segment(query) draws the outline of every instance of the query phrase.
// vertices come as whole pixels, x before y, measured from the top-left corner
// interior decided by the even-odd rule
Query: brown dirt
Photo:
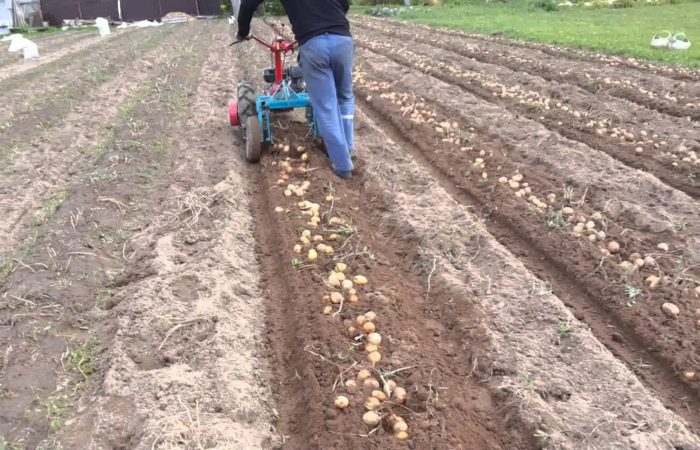
[[[696,81],[681,81],[645,72],[639,72],[606,64],[583,61],[578,57],[568,57],[566,53],[561,53],[554,58],[552,52],[546,52],[532,46],[524,46],[513,45],[508,40],[504,44],[498,39],[471,38],[461,33],[453,31],[435,31],[423,26],[390,21],[380,22],[379,28],[396,36],[401,36],[410,41],[419,35],[422,41],[426,41],[456,52],[464,57],[495,64],[544,78],[550,81],[573,83],[594,93],[605,93],[628,100],[673,116],[695,120],[700,119],[700,105],[697,101],[700,90],[700,85]],[[354,22],[371,26],[377,23],[376,19],[364,17]]]
[[[1,229],[8,235],[0,250],[0,439],[18,448],[291,448],[451,448],[458,449],[699,448],[696,381],[685,381],[678,371],[696,370],[694,298],[700,214],[691,190],[680,191],[657,165],[644,166],[650,173],[636,172],[606,138],[593,143],[589,134],[567,135],[578,127],[557,125],[557,110],[542,121],[508,98],[494,100],[463,79],[431,76],[406,54],[383,55],[396,41],[382,32],[366,31],[358,52],[357,93],[358,175],[349,183],[333,177],[323,152],[307,138],[307,126],[290,114],[275,121],[276,142],[291,145],[292,153],[266,151],[259,166],[248,166],[241,158],[242,139],[227,125],[225,108],[238,80],[256,78],[269,60],[253,43],[232,48],[225,21],[200,21],[167,29],[143,30],[104,43],[105,62],[91,67],[110,72],[106,78],[92,83],[76,68],[90,60],[81,49],[27,72],[28,87],[7,79],[7,98],[56,80],[52,108],[67,108],[41,134],[34,131],[45,119],[37,104],[13,100],[9,108],[22,152],[10,152],[0,186]],[[621,257],[636,252],[655,256],[653,268],[621,274],[618,255],[607,256],[555,216],[567,204],[622,244]],[[628,127],[636,116],[655,121],[663,133],[671,122],[666,111],[625,111],[636,106],[611,94],[594,93],[562,82],[558,95],[597,114],[609,103],[615,120]],[[404,406],[390,398],[378,407],[384,421],[376,429],[361,423],[370,389],[346,386],[364,368],[388,390],[391,380],[408,391]],[[529,89],[548,95],[555,93],[540,79],[490,63],[470,62],[458,69],[482,72],[508,88],[528,82]],[[359,301],[330,304],[328,275],[338,261],[348,264],[347,276],[366,275],[368,285],[354,285]],[[382,360],[372,368],[362,338],[352,340],[347,331],[357,314],[374,311]],[[304,228],[320,235],[335,251],[312,261],[293,251]],[[539,208],[495,180],[518,173],[539,198],[556,194],[549,208]],[[421,101],[441,122],[448,118],[456,127],[408,120]],[[397,441],[387,424],[391,413],[404,418],[410,431],[407,442]],[[298,204],[301,199],[319,203],[322,223],[314,228]],[[414,51],[446,60],[457,50],[418,45]],[[646,288],[644,277],[656,273],[673,277],[657,291]],[[681,308],[678,318],[665,320],[659,308],[667,300]],[[303,196],[284,196],[286,183],[310,183]],[[333,400],[342,393],[351,400],[348,409],[335,409]],[[690,142],[692,132],[684,130],[668,142]],[[305,165],[294,148],[304,146],[311,162]],[[643,292],[631,302],[625,289],[631,285]],[[286,164],[292,168],[288,181],[277,182]],[[271,28],[258,21],[254,30],[268,36]],[[662,239],[672,248],[667,254],[655,248]],[[640,71],[595,62],[617,71]],[[484,158],[488,177],[474,162]],[[105,106],[93,99],[112,98]]]
[[[445,182],[467,195],[466,202],[475,202],[488,221],[496,221],[489,230],[514,253],[527,260],[538,276],[549,282],[559,295],[568,297],[567,301],[591,327],[598,330],[600,339],[617,352],[633,367],[640,360],[660,357],[650,370],[636,370],[651,384],[658,384],[657,389],[666,392],[678,411],[683,411],[689,392],[698,392],[694,384],[683,381],[680,373],[687,367],[693,367],[697,357],[691,343],[696,335],[693,293],[677,277],[665,292],[646,292],[644,300],[630,304],[626,290],[630,286],[644,286],[645,274],[621,274],[614,257],[602,258],[597,247],[574,239],[567,233],[559,233],[547,229],[548,217],[536,209],[523,208],[523,202],[493,181],[485,182],[470,168],[475,154],[483,149],[492,169],[500,172],[494,177],[519,171],[532,186],[536,186],[540,196],[560,192],[559,186],[569,181],[556,176],[560,171],[547,173],[512,154],[522,150],[526,143],[522,139],[519,145],[503,145],[502,137],[506,127],[499,126],[500,136],[485,127],[480,129],[476,118],[469,118],[468,124],[474,124],[473,151],[465,152],[454,146],[436,144],[436,137],[431,127],[407,125],[398,106],[373,98],[367,105],[394,125],[393,129],[416,147],[417,152],[438,168],[441,177],[446,177]],[[654,245],[660,241],[656,235],[617,225],[614,216],[604,219],[606,233],[622,243],[623,256],[635,252],[657,255],[657,262],[664,272],[673,274],[679,261],[659,254]],[[685,304],[691,314],[684,315],[680,321],[670,321],[660,312],[660,305],[666,301]],[[414,79],[405,74],[393,85],[396,92],[402,92],[401,88],[431,83],[433,93],[441,90],[437,82]],[[383,62],[368,73],[368,79],[383,80],[380,74],[396,73],[396,69]],[[590,185],[586,194],[591,201],[603,195]],[[572,204],[578,211],[590,217],[596,209]],[[359,81],[357,93],[364,97],[378,93],[363,88]],[[675,342],[666,337],[671,333],[678,333],[680,337]],[[524,131],[523,127],[513,123],[513,132]],[[689,339],[688,345],[675,345],[683,339]],[[486,119],[483,107],[479,111],[480,119]],[[438,114],[439,121],[453,113]],[[648,348],[657,349],[652,355],[648,354]],[[363,62],[375,61],[367,56]],[[681,241],[675,249],[685,246]]]
[[[518,114],[540,122],[568,138],[585,143],[591,147],[604,152],[635,168],[652,172],[666,183],[696,198],[700,196],[700,184],[693,182],[700,174],[700,160],[696,160],[700,147],[700,124],[691,121],[680,128],[677,119],[642,108],[636,108],[628,102],[596,90],[594,95],[579,86],[588,87],[590,83],[553,83],[541,69],[523,73],[523,60],[504,66],[502,61],[483,63],[456,52],[470,45],[456,45],[437,38],[428,38],[430,45],[415,41],[416,33],[400,33],[396,29],[364,28],[358,39],[360,45],[404,65],[415,66],[437,78],[464,89],[490,102],[504,106]],[[623,132],[635,138],[621,137]],[[635,153],[637,148],[644,150],[642,154]]]
[[[51,62],[59,60],[69,55],[78,53],[82,51],[90,51],[102,46],[104,38],[98,37],[96,30],[95,33],[68,33],[64,35],[60,35],[55,38],[46,38],[34,41],[37,44],[40,57],[26,61],[22,59],[22,54],[11,54],[15,62],[12,64],[5,65],[0,63],[0,81],[19,76]],[[120,30],[107,38],[112,40],[115,36],[126,34],[131,30],[124,31]]]

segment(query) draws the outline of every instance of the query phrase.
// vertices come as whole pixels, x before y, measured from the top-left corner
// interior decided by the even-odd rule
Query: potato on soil
[[[330,296],[330,300],[333,304],[337,304],[341,303],[342,300],[343,302],[343,296],[341,293],[337,292],[333,292]]]
[[[376,331],[376,327],[373,322],[372,322],[366,321],[368,322],[364,322],[362,326],[363,331],[367,334],[373,333]]]
[[[333,310],[331,306],[325,306],[323,310],[323,312],[325,315],[329,315],[331,314]]]
[[[381,361],[381,354],[378,352],[376,351],[368,354],[368,359],[372,364],[373,366],[377,364]]]
[[[373,397],[377,399],[381,402],[381,401],[385,401],[387,397],[386,395],[383,391],[379,390],[374,390],[371,395]]]
[[[376,378],[371,377],[366,379],[363,382],[363,386],[370,389],[374,390],[379,388],[380,386],[379,382]]]
[[[607,250],[612,254],[614,254],[619,253],[620,249],[620,244],[615,241],[610,241],[607,246]]]
[[[350,402],[348,398],[344,396],[340,395],[342,396],[337,396],[335,400],[335,406],[339,409],[344,409],[348,407]]]
[[[364,423],[369,426],[374,426],[378,425],[380,421],[380,417],[376,412],[372,411],[368,411],[363,415],[362,419],[363,423]]]
[[[357,390],[357,382],[354,380],[350,379],[345,382],[345,386],[348,391],[349,392],[353,393],[354,392]]]
[[[308,260],[311,261],[316,261],[318,257],[316,250],[312,249],[310,249],[308,253]]]
[[[407,393],[405,389],[401,387],[396,387],[393,393],[393,397],[395,402],[398,404],[403,405],[405,402],[407,397]]]
[[[373,311],[369,311],[365,313],[364,316],[368,321],[374,321],[376,318],[376,313],[373,312]]]
[[[374,397],[368,397],[365,402],[364,405],[367,410],[375,410],[380,406],[381,402],[380,400]]]
[[[373,332],[368,334],[367,339],[368,343],[375,345],[380,345],[382,338],[380,334],[375,332]]]
[[[408,433],[405,431],[401,431],[397,433],[396,432],[395,437],[396,439],[402,441],[407,440],[409,437]]]
[[[353,277],[353,282],[358,285],[363,286],[361,285],[366,285],[368,281],[366,277],[361,275],[355,275],[357,276]]]
[[[346,268],[347,270],[347,265],[344,263],[340,262],[336,264],[335,269],[336,272],[345,272]]]
[[[370,374],[369,370],[365,369],[363,369],[359,371],[357,375],[358,380],[363,381],[369,378],[371,374]]]

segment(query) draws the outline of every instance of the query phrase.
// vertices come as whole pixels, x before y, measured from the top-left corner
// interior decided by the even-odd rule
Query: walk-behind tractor
[[[229,101],[229,110],[230,122],[232,126],[241,126],[245,143],[245,155],[248,162],[254,163],[259,162],[262,146],[273,142],[273,134],[271,124],[271,118],[276,113],[289,112],[299,108],[304,108],[309,125],[314,138],[318,135],[315,118],[306,89],[301,70],[298,65],[285,65],[286,56],[295,52],[298,48],[298,41],[289,42],[280,36],[276,36],[270,44],[254,34],[252,38],[270,50],[274,67],[264,70],[263,76],[265,87],[261,96],[256,93],[253,83],[246,81],[239,83],[237,90],[237,100]]]

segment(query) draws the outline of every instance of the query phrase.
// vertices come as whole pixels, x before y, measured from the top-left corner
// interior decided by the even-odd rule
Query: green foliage
[[[558,6],[558,10],[547,10],[543,0],[511,0],[507,1],[491,0],[462,0],[458,3],[449,2],[443,7],[421,7],[401,8],[400,19],[413,20],[429,25],[446,27],[486,34],[499,34],[507,37],[532,41],[564,45],[622,55],[657,60],[700,68],[700,45],[693,44],[687,51],[674,51],[655,49],[648,44],[653,36],[669,25],[674,33],[696,29],[700,19],[700,3],[683,0],[672,0],[680,4],[671,4],[671,0],[652,0],[651,4],[645,0],[616,0],[622,2],[631,1],[635,7],[612,8],[606,0],[570,0],[575,6]],[[566,0],[551,0],[558,5]],[[533,6],[542,3],[542,8]],[[698,182],[688,178],[687,182]]]
[[[283,6],[280,0],[268,0],[264,2],[265,11],[266,15],[281,16],[286,14]]]
[[[531,3],[533,7],[542,9],[546,11],[557,11],[559,8],[557,2],[554,0],[535,0]]]

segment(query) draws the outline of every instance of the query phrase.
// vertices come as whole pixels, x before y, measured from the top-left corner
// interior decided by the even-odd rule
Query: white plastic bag
[[[37,44],[30,40],[25,38],[20,35],[13,35],[9,36],[10,44],[8,51],[12,53],[23,52],[23,56],[25,60],[35,58],[39,56],[38,48]]]
[[[108,35],[111,34],[109,23],[106,19],[100,17],[98,18],[97,18],[95,22],[100,36],[103,37]]]
[[[667,48],[669,44],[669,39],[671,38],[671,34],[668,30],[663,30],[660,34],[654,35],[651,41],[651,46],[655,48]]]
[[[691,44],[687,36],[683,33],[678,33],[669,39],[668,48],[676,50],[686,50],[690,48]]]

